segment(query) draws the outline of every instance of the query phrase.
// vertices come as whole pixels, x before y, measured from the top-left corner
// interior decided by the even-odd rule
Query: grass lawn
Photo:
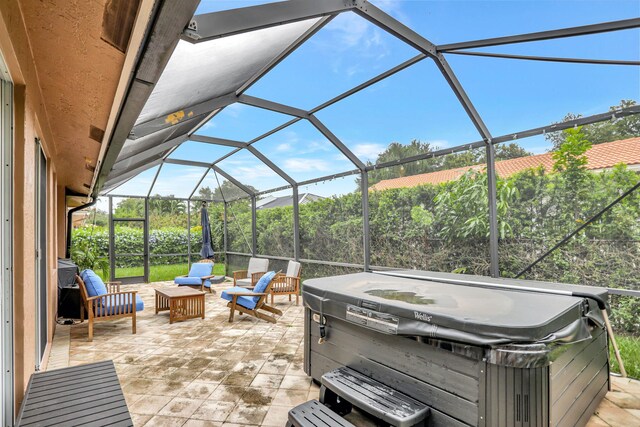
[[[625,367],[628,376],[633,378],[640,379],[640,337],[617,335],[615,336]],[[613,351],[613,346],[610,346],[610,354],[611,368],[613,372],[619,372],[619,368]]]
[[[149,282],[166,281],[173,280],[176,276],[185,275],[189,271],[187,263],[182,264],[160,265],[150,265]],[[116,268],[116,277],[122,278],[127,277],[141,276],[145,273],[143,267],[131,267],[127,268]],[[215,263],[214,268],[213,275],[225,275],[225,265],[221,263]]]

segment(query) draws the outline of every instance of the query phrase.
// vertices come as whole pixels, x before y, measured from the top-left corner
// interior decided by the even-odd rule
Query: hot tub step
[[[320,403],[316,400],[311,400],[295,407],[289,411],[287,427],[325,427],[329,426],[334,427],[356,427],[344,419],[339,415]]]
[[[340,413],[349,412],[350,404],[397,427],[410,427],[422,424],[429,414],[430,408],[426,405],[369,377],[346,367],[342,367],[322,375],[322,386],[320,396],[320,401]]]

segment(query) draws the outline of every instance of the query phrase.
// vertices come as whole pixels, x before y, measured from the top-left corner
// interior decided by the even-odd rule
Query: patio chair
[[[211,286],[212,284],[212,279],[218,279],[211,273],[213,272],[214,264],[211,260],[202,260],[192,264],[189,272],[187,275],[179,276],[174,279],[174,283],[180,286],[187,286],[196,288],[203,292],[206,287],[210,293],[215,293]]]
[[[120,282],[108,282],[105,284],[99,276],[91,270],[87,269],[82,271],[80,275],[76,275],[76,280],[79,286],[83,302],[81,306],[81,321],[84,321],[85,310],[89,321],[88,330],[88,341],[93,341],[93,322],[102,321],[114,320],[127,317],[131,317],[132,321],[132,333],[136,334],[136,312],[144,309],[144,304],[141,298],[137,295],[137,291],[132,291],[120,292]]]
[[[238,287],[253,288],[261,277],[268,271],[269,261],[268,259],[256,258],[250,258],[247,270],[233,271],[234,287]]]
[[[301,263],[294,261],[289,261],[286,274],[278,274],[274,279],[271,288],[271,303],[273,306],[275,295],[289,295],[289,301],[293,300],[291,295],[295,295],[296,299],[296,305],[299,305],[300,282],[301,272]]]
[[[252,292],[242,287],[233,287],[222,292],[221,297],[226,300],[230,301],[227,305],[230,309],[229,322],[233,322],[235,310],[242,314],[247,314],[272,323],[276,323],[278,319],[272,314],[282,315],[282,311],[271,306],[267,305],[267,299],[276,273],[272,271],[263,275],[258,281]],[[270,314],[264,313],[263,311],[269,312]]]

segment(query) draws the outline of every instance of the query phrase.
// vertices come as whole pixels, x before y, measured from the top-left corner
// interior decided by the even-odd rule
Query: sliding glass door
[[[47,291],[47,276],[48,272],[47,263],[47,161],[39,140],[36,138],[36,204],[36,222],[35,226],[36,234],[36,341],[36,370],[39,370],[42,363],[46,347],[48,334]]]

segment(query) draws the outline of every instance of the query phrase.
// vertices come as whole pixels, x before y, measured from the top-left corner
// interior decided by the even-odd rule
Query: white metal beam
[[[245,95],[241,95],[238,97],[238,101],[243,104],[252,106],[264,109],[275,112],[289,115],[295,117],[304,118],[308,118],[308,112],[304,110],[256,97]]]
[[[110,176],[109,180],[105,182],[103,192],[108,192],[109,188],[113,188],[124,181],[135,176],[144,171],[162,163],[162,159],[158,159],[151,162],[145,163],[134,168],[129,170],[122,171],[121,173]]]
[[[210,144],[217,145],[227,146],[231,147],[242,148],[247,146],[247,143],[239,141],[225,139],[194,134],[187,138],[192,141]]]
[[[152,158],[177,146],[187,140],[186,134],[177,138],[172,139],[157,145],[152,146],[143,151],[120,159],[115,163],[112,170],[118,170],[125,169],[131,166],[139,163],[147,159]]]
[[[639,66],[640,66],[640,61],[622,60],[598,59],[581,58],[559,57],[536,56],[530,55],[523,55],[505,54],[490,52],[481,52],[471,51],[456,50],[446,52],[449,54],[485,57],[505,59],[525,60],[547,62],[574,63],[584,64],[605,65]]]
[[[354,8],[361,0],[292,0],[228,10],[199,15],[195,16],[183,33],[183,39],[195,43],[281,25],[340,13]]]
[[[636,28],[640,27],[640,18],[633,18],[624,20],[606,22],[597,24],[530,33],[471,41],[446,44],[437,46],[438,52],[446,52],[455,50],[495,46],[508,44],[528,42],[579,36]]]

